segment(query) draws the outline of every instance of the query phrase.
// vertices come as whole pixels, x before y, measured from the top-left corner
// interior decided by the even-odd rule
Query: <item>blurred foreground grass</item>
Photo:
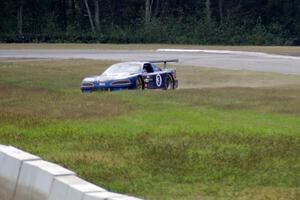
[[[80,80],[87,75],[101,73],[112,61],[70,60],[39,60],[35,61],[21,60],[0,60],[0,143],[13,145],[41,156],[45,159],[61,164],[73,170],[86,179],[113,191],[131,194],[150,199],[298,199],[300,195],[300,77],[266,73],[246,72],[188,67],[178,67],[178,75],[182,89],[174,91],[126,91],[107,93],[82,94],[79,89]]]

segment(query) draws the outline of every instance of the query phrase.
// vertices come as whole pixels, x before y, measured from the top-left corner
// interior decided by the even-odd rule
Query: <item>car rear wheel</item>
[[[174,81],[171,75],[169,74],[168,73],[166,80],[164,89],[167,90],[174,89]]]
[[[136,89],[139,90],[143,90],[144,88],[144,86],[143,81],[141,77],[138,77],[136,81]]]

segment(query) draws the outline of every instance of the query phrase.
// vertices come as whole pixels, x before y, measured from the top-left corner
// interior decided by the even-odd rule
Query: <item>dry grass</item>
[[[40,117],[44,119],[92,119],[109,118],[131,113],[135,111],[135,107],[119,100],[114,99],[109,93],[100,96],[94,95],[96,94],[85,95],[75,91],[76,90],[70,91],[53,92],[53,91],[41,88],[23,88],[19,86],[9,86],[0,84],[0,97],[3,98],[0,104],[0,111],[2,114],[6,113],[19,114],[30,117]]]
[[[232,87],[290,87],[288,88],[300,86],[300,81],[299,76],[295,75],[284,75],[277,73],[266,73],[249,71],[231,70],[213,69],[215,68],[195,67],[184,66],[182,67],[177,67],[178,78],[180,82],[179,87],[183,89],[196,88],[209,88]]]
[[[70,116],[74,118],[81,118],[102,116],[103,117],[113,116],[135,110],[133,106],[122,104],[114,99],[109,92],[99,96],[94,94],[86,95],[80,94],[79,85],[83,77],[90,75],[102,73],[108,66],[115,62],[109,61],[85,60],[37,60],[1,59],[0,76],[0,96],[6,99],[2,101],[1,111],[4,112],[33,114],[38,113],[46,117],[55,117],[62,118]],[[262,109],[270,110],[275,108],[278,112],[298,114],[300,109],[297,105],[300,105],[299,98],[299,91],[300,81],[299,76],[293,75],[285,75],[274,73],[263,73],[247,71],[227,70],[197,67],[177,66],[177,71],[179,82],[179,92],[168,94],[166,101],[176,101],[193,105],[206,105],[221,106],[225,108],[244,108],[259,107]],[[149,98],[158,98],[161,94],[161,92],[150,94]],[[45,102],[49,102],[47,108],[43,106]],[[187,95],[190,99],[184,99]],[[283,106],[286,102],[289,106]],[[274,106],[275,102],[279,106]]]
[[[199,107],[204,107],[206,106],[228,110],[255,110],[263,113],[267,112],[295,115],[300,116],[300,89],[295,87],[291,88],[262,88],[240,87],[232,87],[210,88],[200,89],[202,90],[194,89],[187,89],[179,90],[175,93],[171,93],[167,95],[153,94],[149,95],[149,98],[154,98],[152,99],[160,98],[161,101],[165,101]]]
[[[154,50],[162,48],[173,48],[194,49],[198,49],[221,50],[244,51],[258,52],[262,52],[274,54],[289,55],[296,56],[300,56],[300,47],[286,46],[226,46],[212,45],[208,46],[204,45],[193,45],[159,44],[98,44],[85,44],[63,43],[56,44],[44,43],[31,43],[27,44],[9,43],[0,43],[0,49],[97,49],[110,50],[114,49],[131,50]]]
[[[46,118],[96,118],[105,118],[118,115],[135,110],[132,106],[122,106],[127,103],[118,104],[121,102],[113,100],[109,93],[99,96],[94,94],[84,95],[79,91],[80,82],[84,76],[95,74],[99,74],[113,62],[108,61],[78,60],[60,60],[56,61],[50,60],[17,60],[2,60],[0,64],[1,66],[0,82],[3,82],[0,86],[0,96],[3,100],[0,108],[0,112],[19,113],[36,116],[37,115]],[[45,103],[47,103],[47,107],[44,107]]]

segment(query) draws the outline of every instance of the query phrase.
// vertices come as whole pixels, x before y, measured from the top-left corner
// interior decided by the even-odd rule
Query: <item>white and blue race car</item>
[[[111,66],[100,75],[93,76],[84,78],[81,84],[81,92],[89,92],[101,90],[105,90],[110,91],[114,90],[131,89],[137,89],[141,90],[146,89],[176,89],[178,86],[178,81],[176,78],[176,70],[166,68],[166,64],[169,62],[178,62],[178,60],[161,60],[163,61],[132,62],[128,62],[118,63]],[[164,63],[164,68],[159,67],[154,63]]]

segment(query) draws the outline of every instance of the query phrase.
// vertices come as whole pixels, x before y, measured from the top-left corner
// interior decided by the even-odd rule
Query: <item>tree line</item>
[[[300,0],[294,0],[0,0],[0,41],[5,42],[102,42],[125,43],[175,43],[198,44],[239,44],[285,45],[300,44]]]

